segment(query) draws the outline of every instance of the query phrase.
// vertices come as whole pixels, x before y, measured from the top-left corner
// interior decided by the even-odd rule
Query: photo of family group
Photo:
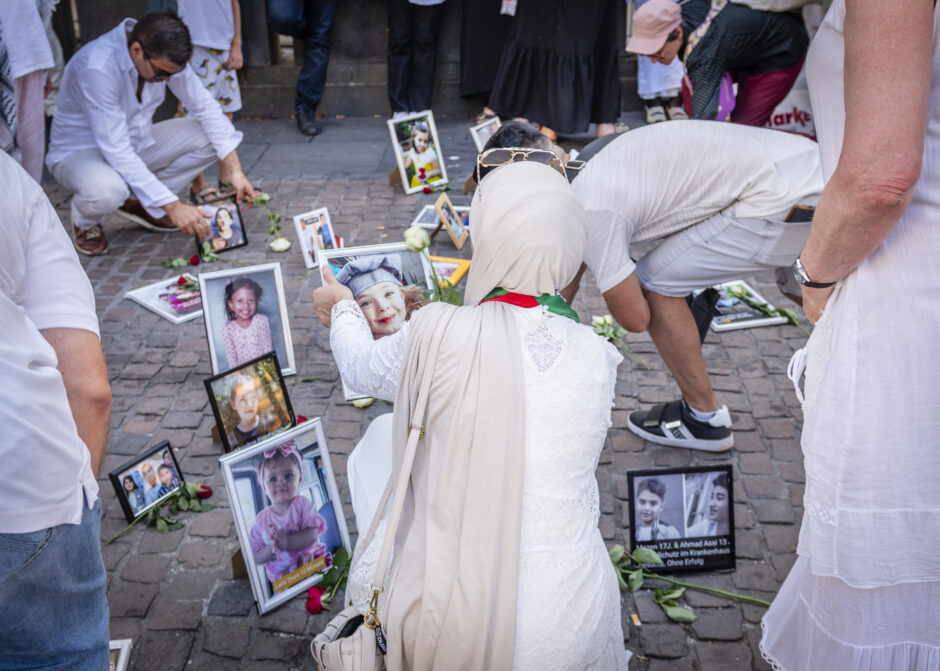
[[[333,231],[327,207],[315,210],[297,215],[293,217],[296,232],[301,244],[301,249],[304,256],[305,266],[310,269],[316,267],[316,251],[323,249],[334,249],[341,246]]]
[[[406,193],[415,193],[423,190],[425,186],[440,186],[448,182],[445,164],[439,149],[438,135],[432,112],[427,110],[395,119],[390,119],[387,123],[390,132],[402,183]]]
[[[222,200],[209,204],[204,204],[198,207],[208,217],[209,233],[205,240],[209,242],[211,251],[216,252],[223,252],[247,245],[247,238],[237,203],[234,196],[228,199]],[[197,253],[200,249],[200,243],[197,239]]]
[[[730,467],[709,470],[689,469],[682,471],[661,471],[652,476],[635,472],[627,473],[633,488],[633,534],[637,542],[721,536],[728,536],[733,528],[733,508]]]
[[[197,279],[189,274],[183,274],[126,292],[125,297],[152,311],[175,324],[179,324],[197,318],[203,314],[201,296]]]
[[[435,208],[438,213],[441,222],[458,250],[461,249],[466,240],[469,235],[469,231],[460,215],[446,193],[442,193],[435,204]]]
[[[206,329],[213,374],[228,370],[271,351],[276,352],[284,375],[295,373],[295,362],[281,272],[280,262],[199,274],[199,283],[203,298]]]
[[[126,518],[130,522],[177,490],[182,482],[178,463],[168,441],[165,441],[108,474]]]
[[[259,610],[262,614],[320,581],[324,572],[332,566],[334,553],[341,547],[352,550],[320,421],[312,420],[254,446],[223,457],[221,462],[241,548]]]
[[[276,353],[270,352],[233,369],[205,380],[205,385],[216,421],[220,439],[226,452],[257,442],[275,433],[294,426],[295,418],[279,367]]]

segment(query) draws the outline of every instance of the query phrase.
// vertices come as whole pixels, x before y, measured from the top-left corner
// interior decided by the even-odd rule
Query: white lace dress
[[[610,412],[620,354],[587,327],[539,308],[513,310],[522,343],[525,393],[525,459],[516,640],[514,670],[627,670],[629,654],[624,650],[619,589],[614,571],[598,529],[599,501],[595,470],[610,422]],[[375,342],[357,305],[350,300],[335,305],[332,317],[331,346],[343,379],[350,386],[379,398],[394,398],[409,331],[408,324],[398,333]],[[349,597],[364,613],[368,602],[368,587],[384,528],[384,521],[350,578]]]

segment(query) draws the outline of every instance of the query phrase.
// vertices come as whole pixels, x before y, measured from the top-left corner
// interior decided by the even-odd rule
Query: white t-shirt
[[[3,483],[0,489],[0,533],[26,533],[65,523],[80,524],[83,499],[90,507],[98,497],[98,487],[90,466],[90,454],[77,432],[54,350],[40,333],[40,329],[59,328],[83,329],[99,334],[93,292],[65,230],[40,186],[12,159],[0,151],[0,181],[4,186],[4,195],[0,200],[0,391],[0,426],[4,427],[0,450]]]
[[[610,143],[593,157],[572,184],[587,212],[588,232],[585,261],[604,293],[634,273],[635,263],[630,259],[629,245],[659,240],[722,212],[734,217],[754,218],[778,216],[797,203],[821,194],[823,186],[817,143],[801,136],[766,129],[714,121],[692,120],[675,123],[654,124],[629,131]]]
[[[234,19],[232,9],[232,0],[178,0],[178,14],[190,30],[193,44],[205,47],[223,50],[229,50],[234,36]]]

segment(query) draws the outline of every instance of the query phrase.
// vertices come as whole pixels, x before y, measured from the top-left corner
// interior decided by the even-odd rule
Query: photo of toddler
[[[410,114],[387,121],[395,153],[402,185],[406,193],[415,193],[432,186],[436,188],[448,182],[447,172],[432,112],[424,111]]]
[[[326,568],[332,565],[332,556],[319,536],[327,532],[327,524],[311,499],[297,492],[303,477],[302,459],[294,440],[289,440],[280,445],[264,451],[256,473],[269,505],[258,513],[249,535],[254,561],[265,568],[265,572],[276,593],[287,586],[277,587],[276,583],[285,576],[323,556]]]
[[[409,177],[409,186],[414,187],[423,187],[426,183],[441,180],[440,160],[432,142],[430,130],[426,122],[418,121],[412,127],[409,144],[405,157],[406,173]]]
[[[263,291],[258,283],[247,277],[236,277],[225,286],[225,312],[228,320],[222,327],[222,335],[225,355],[229,365],[233,367],[267,353],[273,349],[270,325],[267,317],[263,314],[258,313],[258,307]]]
[[[280,420],[268,413],[259,414],[259,404],[258,381],[254,377],[247,375],[239,375],[233,380],[229,397],[229,403],[231,408],[237,416],[237,422],[227,435],[228,442],[230,448],[242,446],[274,431],[281,426]]]
[[[396,333],[410,316],[413,311],[425,305],[427,301],[421,288],[414,284],[405,285],[400,256],[396,254],[377,254],[359,257],[346,263],[336,275],[336,279],[351,290],[355,299],[367,321],[375,339]]]

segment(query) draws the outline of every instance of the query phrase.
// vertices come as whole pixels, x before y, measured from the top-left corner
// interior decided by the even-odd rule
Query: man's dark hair
[[[489,139],[484,147],[484,151],[495,148],[534,148],[552,151],[552,144],[551,140],[528,123],[517,121],[509,121],[502,125]]]
[[[158,468],[158,472],[169,471],[170,471],[170,467],[164,464],[161,464]]]
[[[712,486],[718,486],[722,487],[726,489],[726,491],[730,491],[729,485],[728,478],[726,473],[721,473],[715,477],[712,482]]]
[[[173,11],[163,9],[148,13],[136,23],[132,29],[130,38],[132,44],[135,40],[141,45],[149,58],[164,58],[182,68],[189,62],[193,51],[193,47],[189,30],[183,21]]]
[[[659,497],[663,501],[665,497],[666,487],[658,478],[648,478],[640,482],[637,487],[637,496],[644,491],[648,491]]]

